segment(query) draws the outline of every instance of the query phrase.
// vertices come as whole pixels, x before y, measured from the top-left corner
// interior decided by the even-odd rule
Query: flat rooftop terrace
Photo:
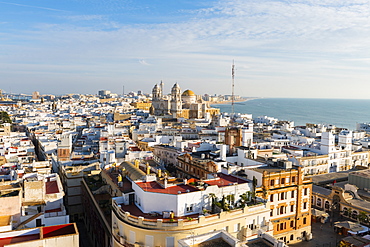
[[[171,185],[169,184],[166,188],[162,187],[159,183],[155,181],[150,181],[152,182],[137,182],[137,185],[145,191],[150,192],[168,194],[173,194],[186,193],[191,192],[198,191],[200,190],[192,186],[184,184],[175,185]]]
[[[355,171],[353,170],[350,170],[346,171],[336,172],[324,174],[312,176],[309,176],[309,178],[312,178],[312,181],[314,184],[321,185],[329,183],[332,183],[333,181],[340,182],[344,181],[348,181],[348,179],[349,173]]]
[[[137,206],[133,204],[131,205],[127,205],[121,204],[121,208],[122,212],[129,212],[130,214],[131,215],[137,217],[143,217],[146,219],[153,220],[162,219],[165,221],[170,221],[170,218],[163,218],[163,217],[159,212],[143,213]],[[173,217],[173,221],[174,220],[182,219],[189,220],[189,218],[198,218],[200,214],[191,214],[193,215],[189,215],[178,217]]]
[[[367,169],[365,170],[354,171],[350,174],[358,177],[369,178],[370,178],[370,169]]]
[[[11,244],[18,243],[26,242],[36,240],[55,237],[59,236],[75,234],[78,234],[77,228],[75,224],[71,223],[72,224],[67,224],[52,226],[43,227],[27,229],[23,230],[12,231],[4,232],[0,233],[0,247]],[[30,242],[30,246],[32,245]]]
[[[217,178],[210,180],[204,180],[204,184],[205,183],[209,185],[217,185],[218,187],[222,187],[229,186],[235,184],[239,184],[250,183],[251,181],[237,177],[220,173],[219,173]]]

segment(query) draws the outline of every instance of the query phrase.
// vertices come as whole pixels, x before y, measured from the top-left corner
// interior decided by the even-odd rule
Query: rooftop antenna
[[[234,115],[234,74],[235,68],[234,61],[233,59],[232,70],[232,115]]]

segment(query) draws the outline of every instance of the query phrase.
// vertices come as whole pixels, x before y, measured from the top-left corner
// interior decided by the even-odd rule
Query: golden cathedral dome
[[[184,91],[182,95],[183,96],[196,96],[194,92],[188,89],[189,90]]]

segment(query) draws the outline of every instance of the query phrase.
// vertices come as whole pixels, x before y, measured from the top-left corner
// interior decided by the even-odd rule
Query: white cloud
[[[166,78],[170,84],[178,79],[189,84],[186,88],[196,88],[202,93],[223,93],[223,85],[230,80],[230,68],[232,59],[236,59],[237,79],[246,92],[253,92],[255,96],[270,96],[279,92],[283,98],[292,94],[309,97],[318,92],[316,87],[307,87],[307,91],[296,91],[298,86],[309,82],[318,87],[328,85],[339,77],[346,78],[358,78],[358,82],[363,82],[363,78],[370,75],[364,68],[368,66],[370,35],[370,1],[360,0],[346,1],[324,0],[294,0],[288,1],[258,0],[240,1],[219,1],[214,7],[198,10],[190,20],[174,23],[146,24],[129,24],[110,21],[109,17],[100,15],[72,15],[67,18],[73,21],[93,21],[90,26],[80,26],[69,24],[55,24],[37,25],[37,31],[24,31],[1,39],[10,55],[0,54],[0,61],[17,64],[26,71],[25,63],[33,64],[37,71],[44,69],[58,75],[70,72],[77,75],[78,71],[74,67],[90,72],[97,76],[122,77],[129,77],[133,80],[154,81]],[[286,87],[282,92],[267,89],[276,87],[276,80]],[[356,89],[345,89],[343,95],[350,93],[356,96]],[[148,65],[144,74],[142,65]],[[28,40],[23,45],[21,40]],[[265,84],[260,89],[258,84]],[[206,80],[213,81],[207,85]],[[55,65],[50,69],[49,64]]]
[[[139,63],[146,66],[150,66],[150,65],[146,60],[142,59],[141,60],[140,58]]]

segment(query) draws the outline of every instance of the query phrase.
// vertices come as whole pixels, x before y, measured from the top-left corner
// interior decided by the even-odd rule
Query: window
[[[294,205],[291,205],[290,208],[290,212],[293,212],[294,210]]]
[[[273,209],[271,209],[270,212],[270,217],[274,216],[273,215]]]
[[[345,217],[346,216],[348,216],[348,210],[345,206],[343,209]]]
[[[292,178],[292,183],[295,183],[296,177],[294,175]]]
[[[305,188],[304,191],[304,192],[305,197],[308,193],[308,188]]]
[[[307,218],[305,216],[303,219],[303,224],[306,224],[307,222]]]
[[[283,200],[284,200],[284,193],[283,191],[280,195],[280,199]]]
[[[280,209],[280,214],[284,214],[284,206],[281,206]]]
[[[36,219],[36,227],[40,227],[42,224],[42,220],[40,219]]]
[[[274,180],[270,180],[270,186],[274,186],[274,182],[276,182]]]
[[[350,216],[354,219],[357,219],[358,217],[358,212],[357,211],[353,211],[352,216]]]
[[[304,202],[303,205],[303,209],[307,209],[307,202]]]
[[[317,198],[317,200],[316,205],[320,207],[321,207],[322,200],[320,199],[322,198]]]
[[[285,182],[285,178],[282,178],[281,180],[281,184],[283,184],[284,186]]]
[[[294,220],[290,221],[290,227],[293,228],[294,226],[294,221],[292,221]]]
[[[164,246],[168,247],[172,247],[175,246],[175,238],[173,237],[166,237],[166,245]]]
[[[134,243],[136,242],[136,232],[130,230],[129,233],[129,242]]]
[[[272,193],[270,196],[270,201],[273,202],[274,195]]]
[[[240,223],[236,223],[238,224],[234,224],[234,232],[238,232],[240,229]]]
[[[187,212],[192,212],[193,210],[193,204],[191,204],[187,206],[186,209]]]
[[[154,237],[150,235],[146,235],[145,238],[145,246],[154,246]]]
[[[293,234],[290,236],[290,240],[293,240],[294,239],[294,235]]]

